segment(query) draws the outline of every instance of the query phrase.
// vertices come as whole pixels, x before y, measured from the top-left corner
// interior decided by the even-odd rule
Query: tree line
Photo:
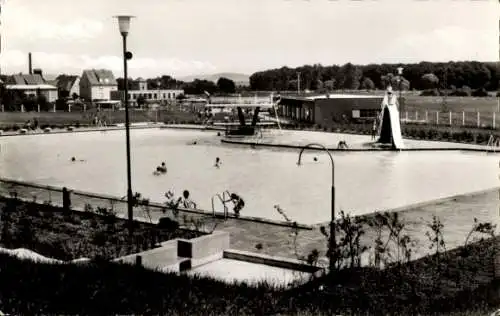
[[[295,68],[284,67],[257,72],[250,76],[250,90],[278,91],[297,90],[300,83],[300,90],[353,90],[362,89],[366,90],[385,89],[389,83],[396,89],[400,88],[416,90],[440,89],[459,90],[481,90],[495,91],[499,89],[500,71],[499,63],[493,62],[462,61],[458,62],[437,63],[423,62],[412,64],[379,64],[357,65],[349,63],[341,66],[337,65],[323,66],[321,64],[307,65]],[[403,67],[402,76],[398,75],[398,67]]]
[[[218,93],[236,93],[236,85],[234,81],[230,79],[222,77],[215,83],[211,81],[196,79],[191,82],[184,82],[167,75],[164,75],[160,77],[146,79],[148,89],[154,90],[157,89],[183,89],[186,94],[203,94],[205,91],[211,94]],[[123,78],[118,78],[117,81],[119,90],[123,90],[124,86],[124,82]],[[128,80],[128,88],[132,90],[133,86],[134,80]]]

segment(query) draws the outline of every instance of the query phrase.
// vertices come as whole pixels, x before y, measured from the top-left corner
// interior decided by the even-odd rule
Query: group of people
[[[37,119],[36,118],[32,120],[34,121],[29,120],[24,124],[24,128],[26,128],[28,130],[32,130],[34,131],[38,129],[39,127],[39,123]]]
[[[107,127],[107,121],[105,117],[100,117],[96,115],[93,119],[93,125],[95,125],[97,127]]]
[[[188,190],[184,190],[182,196],[176,199],[173,190],[170,190],[165,193],[165,197],[167,198],[167,205],[175,209],[179,207],[190,209],[196,209],[197,205],[190,197],[190,193]],[[227,203],[232,202],[233,204],[233,211],[236,217],[239,217],[242,209],[244,208],[245,204],[244,200],[239,195],[235,193],[230,193],[228,200],[224,200],[223,203]]]

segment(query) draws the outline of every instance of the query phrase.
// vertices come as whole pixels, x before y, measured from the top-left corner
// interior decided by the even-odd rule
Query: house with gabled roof
[[[18,91],[23,93],[26,95],[30,95],[35,96],[44,95],[48,102],[55,102],[57,99],[57,87],[47,83],[40,74],[23,74],[21,73],[6,77],[5,88],[12,91]]]
[[[118,84],[112,72],[112,71],[104,69],[91,69],[89,70],[84,70],[80,79],[79,85],[80,91],[80,97],[88,101],[107,101],[111,100],[111,93],[118,90]]]
[[[56,84],[58,89],[59,95],[60,98],[71,97],[74,95],[80,96],[80,77],[75,75],[59,75],[56,80],[57,84]]]

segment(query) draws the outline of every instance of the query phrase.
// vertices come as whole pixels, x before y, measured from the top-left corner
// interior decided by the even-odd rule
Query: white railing
[[[413,111],[400,112],[400,118],[402,123],[420,123],[449,126],[455,126],[459,127],[462,126],[483,128],[484,127],[489,127],[495,129],[500,126],[500,116],[494,111],[489,112],[483,111],[484,112],[461,111],[428,111],[417,110]]]

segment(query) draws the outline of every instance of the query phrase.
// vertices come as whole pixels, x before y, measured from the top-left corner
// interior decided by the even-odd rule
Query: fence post
[[[415,121],[418,121],[418,111],[416,111],[415,114]]]
[[[408,121],[408,111],[406,111],[405,114],[405,120]]]
[[[37,107],[37,112],[40,112],[40,104],[38,104]]]
[[[440,112],[436,111],[436,125],[439,125],[439,113]]]
[[[494,130],[496,126],[495,122],[496,120],[496,115],[495,114],[497,113],[493,112],[493,120],[492,125]]]
[[[463,111],[462,114],[462,126],[465,126],[465,111]]]
[[[480,112],[477,112],[477,127],[480,127]]]
[[[425,111],[425,120],[427,124],[428,122],[428,111]]]
[[[449,125],[452,126],[452,113],[453,112],[449,111]]]

